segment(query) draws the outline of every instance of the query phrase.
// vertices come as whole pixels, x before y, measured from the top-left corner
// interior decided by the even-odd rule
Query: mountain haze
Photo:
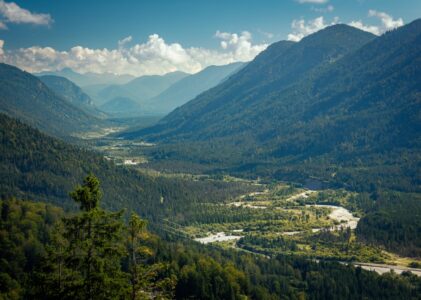
[[[201,93],[215,86],[228,77],[243,67],[244,67],[245,63],[233,63],[228,65],[218,66],[210,66],[199,72],[188,76],[178,81],[157,96],[151,99],[145,103],[146,108],[150,111],[162,113],[167,113],[191,100]]]
[[[84,87],[90,85],[113,84],[124,84],[135,78],[134,76],[130,75],[118,75],[110,73],[105,73],[101,74],[97,73],[92,73],[88,72],[83,74],[76,72],[69,68],[65,68],[59,71],[49,71],[37,73],[34,73],[34,75],[39,76],[50,75],[64,77],[68,79],[76,84],[81,87]]]
[[[126,117],[135,116],[141,114],[142,112],[141,106],[135,101],[130,98],[126,97],[116,97],[110,100],[109,100],[100,106],[100,109],[107,113],[111,114],[109,115],[114,115],[122,117]]]
[[[129,98],[141,104],[151,98],[156,96],[176,82],[189,75],[187,73],[179,72],[172,72],[161,76],[159,75],[151,75],[138,77],[125,84],[115,84],[103,86],[104,85],[89,86],[84,89],[94,98],[99,106],[114,98],[120,97]]]

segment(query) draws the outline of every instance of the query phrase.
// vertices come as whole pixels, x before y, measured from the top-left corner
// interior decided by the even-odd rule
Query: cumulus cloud
[[[336,19],[331,23],[325,23],[324,16],[319,17],[312,20],[305,21],[304,19],[297,20],[293,20],[293,21],[291,25],[292,31],[292,33],[288,34],[287,39],[291,41],[299,41],[306,36],[325,28],[326,27],[337,23],[337,19]]]
[[[360,20],[356,21],[354,20],[346,24],[362,30],[373,33],[373,34],[380,35],[385,32],[396,28],[405,24],[402,18],[395,19],[391,16],[384,12],[379,12],[375,10],[369,10],[368,17],[374,17],[381,21],[379,25],[369,25],[365,24]],[[322,15],[320,17],[307,21],[303,19],[293,20],[291,24],[292,33],[288,34],[287,39],[291,41],[300,41],[304,37],[325,28],[325,27],[339,23],[339,18],[335,17],[331,22],[327,23]]]
[[[259,53],[264,50],[267,46],[267,44],[255,45],[252,44],[252,36],[248,31],[244,31],[239,35],[235,33],[230,33],[217,31],[215,35],[217,38],[221,39],[220,45],[222,49],[227,50],[232,56],[232,61],[248,61],[252,59]]]
[[[353,26],[362,30],[370,32],[377,35],[380,35],[385,32],[399,27],[404,25],[404,22],[402,18],[395,19],[391,16],[384,12],[380,12],[375,10],[369,10],[368,15],[370,17],[374,17],[380,20],[381,24],[376,26],[377,25],[368,25],[364,24],[361,20],[355,21],[351,21],[348,25]]]
[[[389,30],[397,28],[404,25],[403,19],[401,18],[394,20],[392,16],[389,15],[384,12],[379,12],[375,10],[369,10],[369,16],[372,17],[376,17],[380,19],[382,23],[384,29]]]
[[[131,35],[119,41],[117,49],[93,49],[81,46],[77,46],[65,51],[59,51],[50,47],[40,47],[36,46],[10,51],[5,51],[0,59],[4,62],[15,65],[30,72],[50,71],[59,70],[67,67],[82,73],[88,72],[101,73],[111,72],[118,74],[131,74],[136,76],[156,74],[163,74],[175,71],[182,71],[190,73],[195,73],[210,65],[222,65],[234,62],[251,60],[268,46],[267,44],[252,44],[252,34],[246,31],[240,34],[217,31],[215,37],[220,40],[220,49],[209,49],[197,47],[184,48],[180,43],[168,43],[157,34],[151,34],[146,42],[134,44],[128,47],[128,43],[133,41]]]
[[[131,42],[132,40],[132,36],[127,36],[129,37],[126,37],[118,41],[118,45],[119,47],[123,47],[126,44]]]
[[[352,26],[361,30],[366,31],[372,33],[376,35],[380,35],[381,33],[380,29],[378,26],[370,25],[366,25],[360,20],[358,21],[351,21],[348,25]]]
[[[319,4],[323,4],[328,2],[328,0],[297,0],[298,2],[302,4],[305,3]]]
[[[48,14],[33,13],[26,9],[22,8],[13,2],[5,2],[4,0],[0,0],[0,8],[1,24],[3,24],[2,29],[6,29],[5,23],[17,23],[15,24],[25,23],[39,25],[50,25],[53,21],[52,17]]]

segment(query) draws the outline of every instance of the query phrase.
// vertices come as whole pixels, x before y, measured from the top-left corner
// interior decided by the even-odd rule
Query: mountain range
[[[339,182],[353,186],[357,179],[359,188],[374,188],[378,185],[401,189],[420,189],[421,178],[416,170],[420,160],[421,130],[420,103],[421,71],[421,19],[379,37],[346,25],[335,25],[308,36],[297,43],[282,41],[272,45],[241,70],[218,86],[204,93],[172,112],[153,127],[120,135],[127,138],[148,140],[160,144],[159,150],[152,154],[158,160],[162,157],[169,159],[198,162],[217,165],[227,171],[254,174],[263,174],[283,179],[314,177],[324,180]]]
[[[124,84],[119,84],[97,85],[84,87],[84,89],[95,101],[99,106],[115,98],[123,97],[132,99],[140,104],[157,95],[175,83],[188,75],[187,73],[179,72],[172,72],[161,76],[157,75],[144,76],[138,77]]]
[[[158,95],[145,102],[145,109],[154,113],[165,114],[184,104],[201,93],[217,85],[243,67],[246,64],[239,62],[221,66],[210,66],[195,74],[190,75],[176,82]]]
[[[83,74],[75,71],[69,68],[65,68],[58,71],[49,71],[34,73],[35,76],[41,76],[50,75],[64,77],[68,79],[76,84],[81,87],[92,85],[122,84],[124,84],[135,78],[134,76],[125,74],[126,75],[118,75],[110,73],[105,73],[101,74],[88,72]]]
[[[125,84],[101,85],[85,86],[84,89],[95,101],[103,110],[116,116],[125,117],[130,117],[138,115],[158,115],[162,116],[192,99],[201,93],[217,85],[243,67],[245,63],[234,63],[221,66],[210,66],[195,74],[188,74],[180,72],[169,73],[162,76],[141,76]]]

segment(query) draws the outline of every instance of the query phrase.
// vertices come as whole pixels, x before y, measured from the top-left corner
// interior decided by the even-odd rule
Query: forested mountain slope
[[[68,101],[50,90],[41,80],[34,76],[15,67],[4,64],[0,64],[0,111],[13,117],[18,118],[44,131],[54,135],[63,136],[69,135],[75,132],[91,129],[101,121],[78,108]]]
[[[198,201],[222,201],[227,197],[241,194],[250,191],[250,187],[237,183],[209,182],[191,181],[149,176],[142,174],[137,171],[116,166],[111,162],[106,160],[99,154],[76,147],[45,135],[38,131],[16,120],[0,113],[0,179],[0,198],[17,197],[26,199],[47,201],[63,207],[69,208],[74,207],[68,196],[68,192],[88,173],[92,172],[98,176],[103,183],[104,193],[104,206],[111,209],[131,208],[151,220],[160,218],[167,213],[176,213],[183,210],[186,206]]]
[[[371,34],[343,25],[336,25],[323,30],[304,39],[298,43],[282,41],[272,45],[258,56],[242,70],[225,82],[169,114],[156,128],[152,128],[150,132],[156,132],[159,139],[175,139],[176,135],[193,140],[211,137],[221,137],[245,132],[251,130],[253,125],[259,124],[259,117],[265,119],[272,116],[281,117],[272,113],[268,116],[260,114],[266,111],[270,112],[274,107],[282,105],[280,99],[274,99],[274,93],[280,93],[312,70],[338,59],[351,51],[357,49],[375,37]],[[257,133],[263,129],[258,128]]]
[[[417,20],[405,26],[376,38],[369,34],[345,25],[331,26],[305,38],[298,43],[281,42],[271,46],[235,76],[168,115],[157,125],[126,137],[133,138],[143,138],[163,144],[161,150],[177,159],[206,160],[228,164],[240,172],[259,172],[282,178],[296,178],[312,176],[343,183],[364,189],[378,185],[407,190],[419,190],[420,179],[416,172],[419,159],[421,121],[420,116],[421,56],[421,20]],[[176,141],[190,145],[188,150]]]
[[[83,110],[88,113],[98,117],[105,117],[106,115],[97,109],[92,99],[78,86],[71,81],[64,77],[49,75],[39,76],[39,77],[43,83],[47,85],[48,88],[71,103],[75,106]]]

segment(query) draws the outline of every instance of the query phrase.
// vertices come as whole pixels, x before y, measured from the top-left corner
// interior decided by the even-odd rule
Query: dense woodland
[[[73,146],[67,144],[59,140],[49,137],[34,129],[4,115],[0,115],[0,150],[2,154],[0,158],[0,189],[2,198],[15,197],[42,201],[46,198],[50,202],[68,209],[76,208],[68,198],[68,193],[81,178],[91,171],[97,174],[103,184],[104,190],[104,197],[103,206],[109,209],[117,210],[123,207],[129,207],[137,211],[150,219],[160,220],[164,215],[181,213],[189,206],[199,201],[206,202],[216,202],[251,191],[254,187],[237,182],[207,181],[194,181],[145,175],[137,171],[117,166],[106,160],[99,154]]]
[[[382,245],[388,249],[409,256],[421,257],[421,198],[419,194],[415,194],[392,192],[385,192],[374,195],[375,199],[371,199],[372,203],[366,209],[366,214],[360,221],[357,228],[357,233],[359,238],[366,242]]]
[[[1,201],[0,238],[0,297],[7,299],[114,299],[118,298],[141,299],[152,296],[158,299],[243,299],[247,297],[254,299],[420,299],[421,279],[408,273],[401,276],[391,274],[381,275],[334,263],[313,262],[309,260],[283,256],[270,259],[250,254],[203,246],[187,241],[180,243],[167,236],[168,241],[161,240],[146,230],[146,223],[133,213],[128,222],[123,221],[121,212],[110,212],[99,208],[101,193],[98,179],[90,175],[70,195],[79,206],[79,213],[65,214],[58,208],[47,204],[11,199]]]
[[[173,295],[179,299],[195,298],[212,299],[240,299],[244,295],[248,295],[253,299],[299,299],[307,295],[311,299],[322,299],[330,296],[339,299],[359,298],[362,294],[369,298],[398,298],[403,294],[408,299],[418,299],[420,286],[419,279],[408,274],[403,276],[389,275],[380,276],[376,274],[335,264],[315,263],[301,258],[280,256],[271,260],[240,252],[222,250],[211,246],[205,247],[185,240],[178,242],[181,237],[165,232],[161,232],[170,242],[154,237],[146,242],[153,250],[153,255],[141,262],[158,270],[152,282],[163,282],[156,287],[151,281],[148,285],[164,295]],[[44,198],[74,211],[77,207],[66,194],[78,181],[78,176],[90,167],[95,171],[102,170],[104,202],[103,206],[116,210],[124,206],[135,210],[152,221],[151,226],[159,232],[159,227],[154,225],[154,220],[160,220],[172,211],[180,216],[192,217],[197,216],[201,222],[206,222],[197,210],[189,213],[193,201],[221,201],[228,196],[250,192],[249,187],[238,183],[230,183],[201,181],[191,182],[169,178],[152,178],[134,171],[116,167],[95,154],[69,145],[49,137],[15,120],[2,116],[2,123],[2,137],[3,153],[7,154],[2,157],[4,192],[3,199],[9,199],[13,194],[28,199],[32,197],[40,201]],[[43,271],[55,269],[54,265],[48,264],[48,258],[52,258],[50,244],[57,240],[57,226],[64,214],[62,210],[47,204],[13,200],[2,200],[1,246],[2,270],[2,293],[17,299],[24,295],[35,298],[40,296],[38,287],[51,283],[50,279],[43,277]],[[368,212],[377,209],[371,195],[363,195],[352,202]],[[128,193],[119,189],[117,183],[126,188],[130,187],[130,179],[140,192],[132,202],[128,197],[118,198],[118,193]],[[128,272],[127,261],[121,257],[122,278]],[[123,201],[112,206],[109,201],[114,198]],[[109,180],[123,176],[125,182]],[[361,226],[360,235],[370,236]],[[41,180],[35,186],[30,178]],[[225,216],[216,213],[214,221]],[[122,282],[129,289],[130,279]],[[190,196],[189,191],[196,194],[197,199]],[[126,223],[127,217],[118,220]],[[388,207],[381,205],[378,201],[378,207]],[[20,184],[9,184],[15,181]],[[409,208],[413,213],[415,208]]]
[[[3,154],[0,158],[1,166],[1,198],[6,199],[12,197],[41,201],[45,199],[68,210],[73,210],[77,207],[68,199],[68,193],[81,177],[92,171],[96,173],[103,183],[104,195],[103,207],[116,210],[126,207],[134,210],[143,217],[153,222],[162,223],[162,218],[169,218],[179,224],[231,222],[243,221],[257,217],[246,209],[240,210],[236,209],[227,214],[223,207],[209,206],[206,210],[202,203],[218,203],[245,193],[258,189],[258,187],[247,185],[240,182],[225,182],[216,180],[196,181],[175,178],[155,177],[114,165],[95,153],[72,146],[43,134],[5,115],[0,116],[0,149]],[[419,238],[420,218],[415,217],[421,206],[414,194],[404,193],[376,192],[362,193],[353,200],[353,206],[348,208],[355,210],[359,209],[366,213],[357,231],[360,240],[381,245],[390,250],[413,256],[420,256],[421,245]],[[411,206],[399,205],[401,213],[397,214],[393,203],[406,203],[406,199]],[[260,219],[270,219],[272,214],[262,212]],[[408,213],[415,216],[407,219]],[[394,225],[384,225],[392,221]]]

